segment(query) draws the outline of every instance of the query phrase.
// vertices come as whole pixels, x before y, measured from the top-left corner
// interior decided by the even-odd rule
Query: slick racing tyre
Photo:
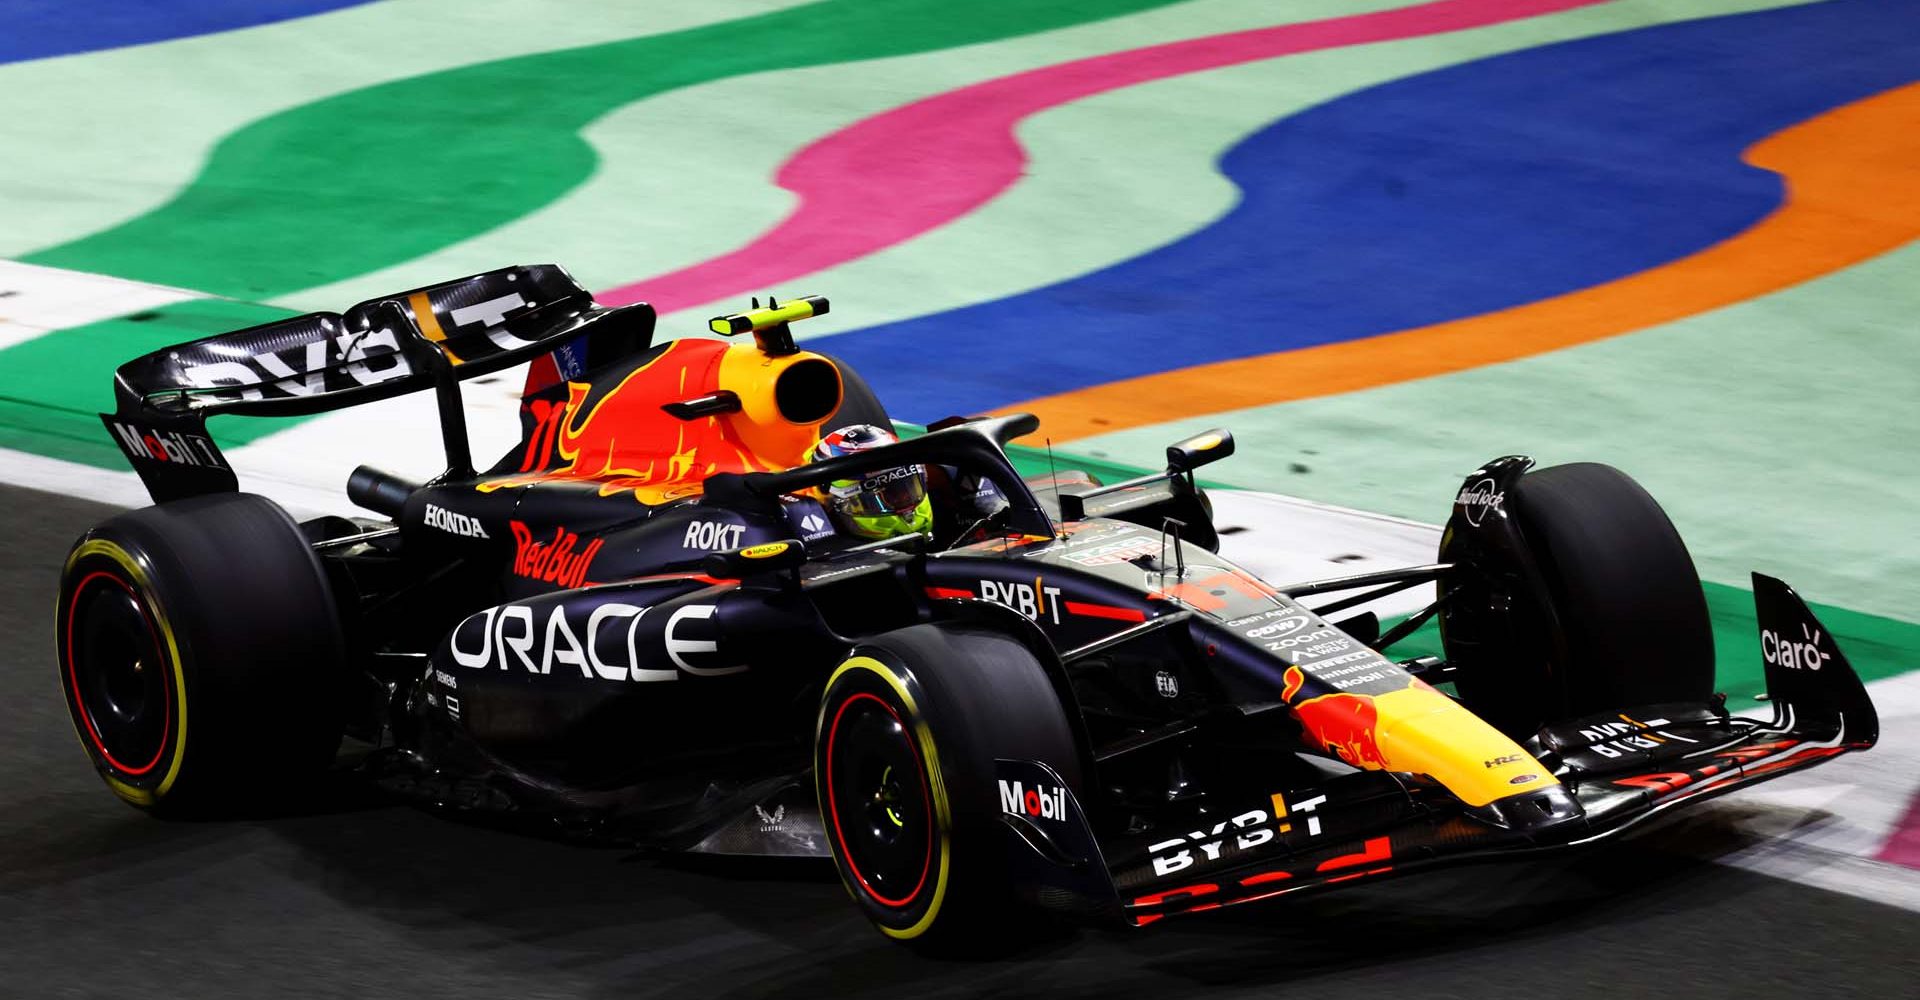
[[[344,651],[333,598],[321,568],[296,523],[272,501],[249,494],[219,494],[186,499],[125,513],[102,522],[76,542],[62,572],[56,619],[59,676],[79,740],[110,789],[133,805],[168,816],[226,814],[285,804],[332,762],[341,735],[340,684]]]
[[[1597,712],[1665,702],[1705,702],[1714,683],[1714,651],[1709,615],[1696,569],[1680,536],[1655,500],[1631,478],[1608,465],[1580,463],[1542,469],[1521,477],[1507,502],[1544,584],[1545,607],[1536,595],[1514,593],[1504,626],[1481,612],[1477,619],[1452,616],[1442,623],[1450,660],[1459,655],[1463,666],[1457,687],[1467,706],[1510,734],[1524,739],[1543,723]]]
[[[1009,636],[977,627],[933,623],[888,633],[860,646],[832,675],[824,693],[817,728],[814,763],[822,819],[839,873],[857,904],[884,934],[928,952],[974,954],[1004,951],[1040,924],[1037,913],[1019,905],[1006,860],[994,763],[996,758],[1037,760],[1053,768],[1077,796],[1081,787],[1081,767],[1063,707],[1042,666],[1027,648]]]

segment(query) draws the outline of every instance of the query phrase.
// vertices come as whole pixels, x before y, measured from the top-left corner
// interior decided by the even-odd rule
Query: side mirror
[[[1168,473],[1187,473],[1199,467],[1231,456],[1235,449],[1234,440],[1230,432],[1223,428],[1216,428],[1172,444],[1167,449]]]

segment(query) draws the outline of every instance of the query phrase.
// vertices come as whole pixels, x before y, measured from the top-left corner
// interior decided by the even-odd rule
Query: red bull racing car
[[[1833,639],[1786,584],[1754,576],[1772,719],[1732,717],[1714,690],[1714,650],[1700,585],[1686,548],[1654,501],[1623,473],[1590,463],[1535,470],[1522,456],[1490,461],[1462,483],[1433,563],[1336,579],[1263,582],[1224,557],[1194,470],[1234,451],[1224,430],[1171,445],[1165,471],[1106,485],[1075,471],[1022,478],[1006,445],[1037,426],[1031,415],[943,420],[923,435],[889,444],[885,409],[856,372],[793,341],[789,323],[826,310],[825,299],[798,299],[714,320],[717,339],[655,340],[649,307],[602,308],[557,266],[523,266],[178,345],[129,362],[116,372],[117,411],[102,417],[157,503],[104,521],[75,544],[61,580],[56,623],[60,677],[83,748],[115,794],[155,814],[226,814],[309,791],[328,769],[350,766],[387,789],[448,809],[533,816],[663,851],[831,856],[854,901],[885,935],[936,948],[983,942],[1041,912],[1128,925],[1447,864],[1593,843],[1675,808],[1875,744],[1875,708]],[[352,502],[380,516],[295,520],[267,499],[245,493],[204,427],[209,414],[305,414],[426,388],[438,393],[447,471],[419,485],[362,466],[346,485]],[[483,471],[470,460],[458,382],[534,360],[520,444]],[[1432,584],[1434,602],[1389,628],[1362,607],[1384,595]],[[1445,656],[1395,656],[1395,645],[1437,615]],[[883,494],[905,503],[893,529],[875,531],[858,504]]]

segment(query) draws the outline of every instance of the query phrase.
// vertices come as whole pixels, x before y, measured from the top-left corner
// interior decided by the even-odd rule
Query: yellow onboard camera
[[[770,355],[790,354],[797,350],[788,324],[793,321],[826,314],[829,310],[828,300],[822,296],[804,296],[780,305],[769,295],[769,306],[762,308],[754,299],[754,308],[748,311],[714,318],[709,323],[711,331],[727,336],[753,332],[760,350]]]

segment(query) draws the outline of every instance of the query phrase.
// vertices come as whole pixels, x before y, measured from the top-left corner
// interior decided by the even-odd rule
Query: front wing
[[[1059,823],[1009,815],[1011,858],[1034,883],[1037,899],[1083,912],[1110,914],[1139,927],[1165,918],[1446,864],[1577,847],[1613,837],[1677,806],[1809,767],[1842,753],[1870,748],[1878,740],[1878,717],[1860,680],[1820,623],[1785,583],[1755,574],[1755,595],[1773,718],[1765,721],[1729,716],[1715,704],[1641,706],[1553,724],[1526,742],[1525,748],[1559,779],[1559,784],[1471,809],[1420,775],[1354,771],[1306,788],[1276,788],[1264,799],[1214,813],[1199,829],[1114,838],[1096,845],[1075,802]]]

